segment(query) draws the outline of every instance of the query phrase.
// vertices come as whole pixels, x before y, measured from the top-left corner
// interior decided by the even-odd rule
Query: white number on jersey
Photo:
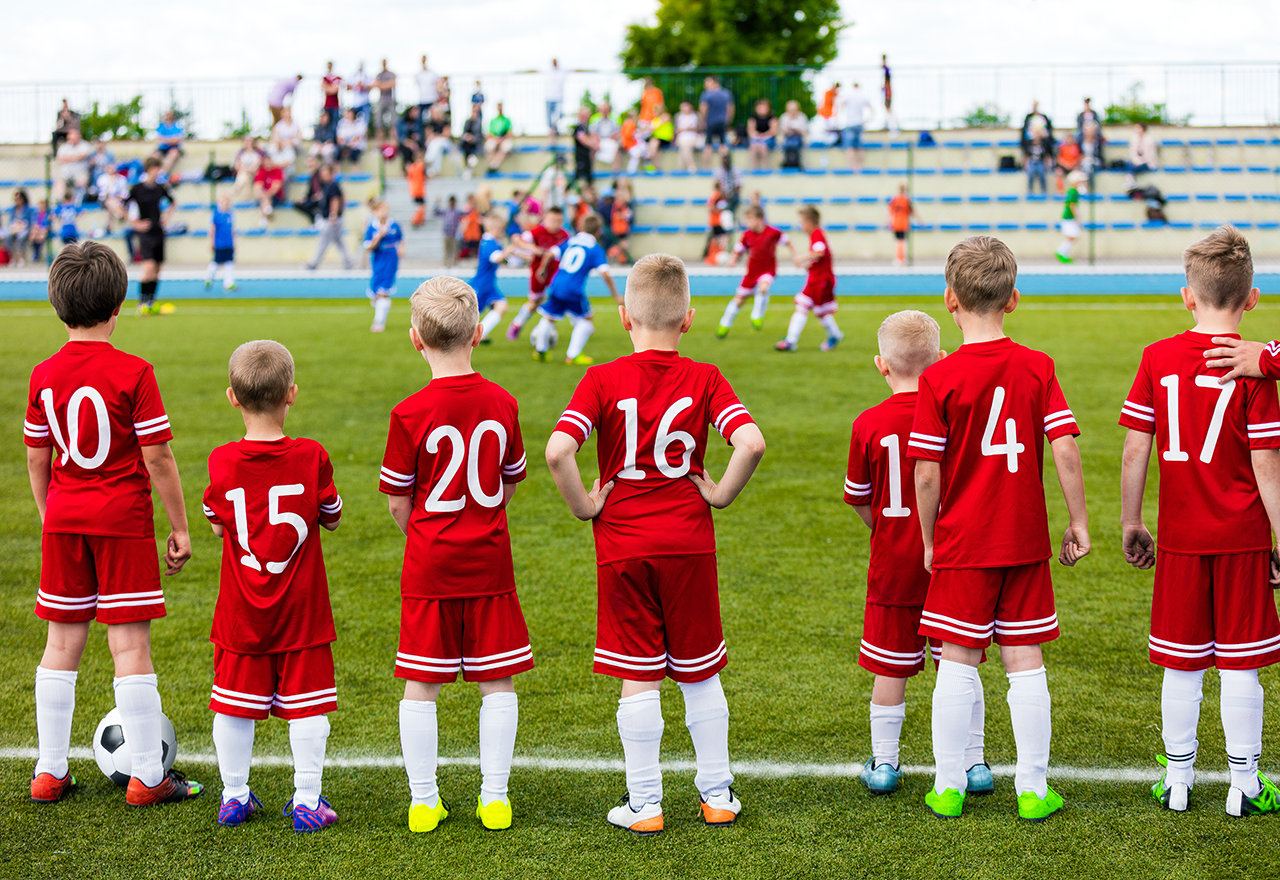
[[[907,517],[911,513],[910,509],[903,505],[902,479],[900,453],[900,437],[895,434],[890,434],[881,438],[880,445],[888,451],[888,472],[889,506],[882,509],[882,516],[896,518]]]
[[[672,423],[677,416],[693,404],[692,397],[685,396],[673,403],[664,413],[659,422],[653,450],[653,456],[656,467],[665,476],[673,479],[685,476],[690,470],[690,462],[695,443],[693,436],[684,431],[671,431]],[[636,466],[638,439],[638,402],[636,398],[627,398],[616,402],[616,407],[624,413],[625,455],[623,468],[617,474],[618,478],[639,480],[645,478],[645,472]],[[666,455],[668,447],[677,442],[683,444],[684,448],[680,464],[674,467],[669,464]]]
[[[579,245],[568,248],[560,264],[559,268],[568,274],[572,274],[578,271],[584,263],[586,258],[586,250]]]
[[[496,420],[483,420],[473,429],[469,441],[464,441],[461,431],[450,425],[441,425],[431,432],[426,441],[426,450],[434,454],[439,452],[441,440],[448,439],[451,446],[451,455],[444,472],[427,497],[424,507],[427,512],[455,512],[463,509],[467,501],[467,494],[451,500],[444,499],[443,494],[461,468],[465,457],[467,461],[467,485],[472,498],[482,507],[493,508],[501,506],[504,495],[504,489],[500,474],[495,494],[487,493],[481,483],[480,472],[480,442],[485,433],[493,433],[498,441],[498,468],[504,458],[507,444],[506,428]]]
[[[1004,386],[997,386],[994,391],[991,408],[981,441],[981,453],[985,456],[1006,456],[1008,472],[1012,474],[1018,472],[1018,455],[1025,451],[1025,445],[1017,441],[1016,421],[1011,417],[1004,421],[1005,439],[1003,443],[994,443],[994,436],[999,420],[999,416],[1006,397]]]
[[[94,387],[82,386],[73,393],[68,402],[66,416],[67,431],[64,438],[54,408],[52,389],[42,389],[41,398],[53,439],[64,455],[86,470],[94,470],[104,463],[109,453],[111,437],[106,404],[101,394]],[[80,408],[86,400],[91,404],[95,412],[98,435],[98,446],[93,456],[86,458],[79,447]]]
[[[1210,463],[1215,452],[1227,406],[1236,386],[1235,379],[1220,385],[1216,377],[1205,375],[1195,376],[1195,386],[1218,391],[1218,396],[1198,459],[1203,463]],[[1179,411],[1179,375],[1171,374],[1161,378],[1158,383],[1167,390],[1167,411],[1169,435],[1169,448],[1161,454],[1164,461],[1175,462],[1189,461],[1189,454],[1181,448],[1181,437]]]
[[[269,573],[278,574],[285,570],[309,535],[308,524],[295,513],[280,510],[279,503],[282,497],[302,495],[305,490],[302,484],[271,486],[268,493],[268,522],[272,525],[287,525],[293,528],[297,534],[297,543],[288,558],[283,561],[268,561],[265,568]],[[248,534],[246,489],[236,488],[225,492],[225,498],[232,503],[238,542],[244,553],[240,560],[241,564],[256,571],[262,571],[262,564],[250,549]]]

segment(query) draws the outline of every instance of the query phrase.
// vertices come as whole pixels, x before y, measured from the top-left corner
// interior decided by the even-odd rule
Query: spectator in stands
[[[1134,128],[1129,147],[1129,185],[1132,185],[1138,175],[1155,171],[1159,169],[1158,149],[1154,137],[1149,133],[1147,125],[1143,123],[1137,123]]]
[[[457,255],[457,259],[465,259],[475,255],[482,236],[481,218],[486,211],[481,211],[479,207],[476,194],[469,194],[466,198],[465,208],[460,223],[459,237],[460,245]]]
[[[690,102],[685,101],[680,104],[679,111],[674,117],[675,135],[675,142],[678,152],[681,169],[687,172],[697,172],[696,150],[699,134],[700,118]]]
[[[306,192],[303,198],[292,203],[293,207],[307,217],[309,222],[314,224],[318,216],[324,209],[322,198],[324,187],[324,182],[319,171],[322,163],[317,156],[309,155],[305,161],[305,165],[308,176]]]
[[[1054,159],[1053,146],[1046,128],[1042,125],[1033,122],[1025,150],[1026,154],[1025,169],[1027,177],[1027,194],[1032,195],[1038,182],[1042,196],[1047,194],[1047,169]]]
[[[771,166],[770,154],[775,147],[779,129],[779,122],[772,110],[769,99],[761,99],[756,102],[754,114],[748,121],[747,126],[749,149],[754,170],[765,170]]]
[[[396,105],[395,96],[396,76],[388,67],[387,59],[383,58],[381,64],[381,69],[374,78],[374,85],[378,90],[379,94],[375,126],[383,141],[391,140],[396,121]]]
[[[740,203],[742,175],[733,165],[732,154],[728,145],[723,145],[720,151],[720,162],[715,171],[716,184],[723,198],[730,213],[735,216]]]
[[[437,206],[435,213],[442,219],[443,252],[443,260],[446,268],[452,268],[457,261],[462,213],[458,208],[456,195],[449,195],[446,207],[442,209]]]
[[[63,98],[56,118],[55,127],[52,133],[52,150],[55,154],[59,147],[66,139],[68,132],[72,130],[80,131],[81,127],[80,115],[69,107],[68,99]]]
[[[469,116],[464,125],[459,141],[459,147],[463,157],[465,165],[464,175],[470,177],[472,169],[478,164],[479,156],[484,146],[484,133],[482,115],[482,104],[472,103]]]
[[[317,220],[320,231],[316,254],[306,266],[307,270],[315,270],[330,246],[336,246],[343,261],[344,269],[349,270],[354,267],[354,262],[347,250],[343,238],[344,229],[342,218],[345,208],[345,199],[341,187],[336,178],[336,172],[334,166],[326,164],[318,170],[323,186],[320,197],[321,207]]]
[[[652,78],[646,78],[640,104],[639,121],[650,122],[654,117],[658,107],[664,105],[665,101],[663,93]]]
[[[326,71],[322,78],[323,110],[328,111],[330,118],[336,122],[341,117],[341,105],[342,77],[334,73],[334,64],[331,60],[326,65]]]
[[[574,181],[580,186],[591,186],[593,182],[593,166],[595,153],[598,147],[598,142],[590,127],[590,110],[586,107],[579,107],[577,121],[572,130],[574,145]]]
[[[430,113],[425,125],[426,146],[425,159],[429,175],[434,177],[441,173],[444,156],[453,146],[451,128],[442,105],[438,103],[431,107]]]
[[[51,214],[48,199],[40,198],[37,203],[34,225],[31,226],[28,238],[31,262],[36,263],[40,262],[43,248],[47,241],[51,222]]]
[[[513,146],[512,124],[509,118],[505,116],[502,102],[497,102],[496,107],[496,114],[489,124],[489,132],[485,147],[489,173],[495,173],[503,163]]]
[[[481,112],[483,115],[483,106],[486,100],[482,87],[481,81],[476,78],[470,101],[473,106],[477,105],[481,107]]]
[[[300,130],[294,121],[289,107],[284,107],[280,119],[272,126],[269,152],[273,155],[273,160],[282,170],[286,177],[290,177],[302,142]]]
[[[113,163],[105,166],[95,179],[95,185],[99,204],[103,207],[106,216],[102,234],[110,234],[114,220],[125,224],[127,217],[126,203],[129,197],[129,187],[125,177],[118,173],[117,167]]]
[[[779,119],[779,130],[783,141],[784,157],[781,167],[799,169],[803,166],[802,154],[804,143],[809,131],[809,121],[800,108],[799,101],[792,100],[787,102],[785,111]]]
[[[565,75],[559,65],[558,58],[552,58],[550,67],[545,78],[545,95],[547,122],[551,141],[554,142],[558,136],[558,124],[564,99]]]
[[[70,186],[79,204],[89,183],[90,167],[90,158],[93,151],[91,146],[83,141],[80,128],[68,129],[65,141],[57,149],[54,162],[55,166],[54,179],[52,185],[52,197],[55,203],[62,202],[64,194]]]
[[[186,137],[186,132],[173,109],[168,109],[163,115],[162,119],[155,132],[157,143],[155,154],[162,160],[161,174],[172,176],[173,170],[183,153],[182,145]]]
[[[699,99],[699,113],[705,138],[704,151],[704,160],[709,164],[713,148],[728,144],[728,132],[734,117],[734,105],[732,93],[722,87],[716,76],[707,76],[704,81],[704,89]]]
[[[402,166],[406,171],[410,162],[414,161],[415,156],[425,151],[425,127],[420,115],[419,105],[411,104],[402,114],[397,124],[398,150],[402,159]]]
[[[420,70],[416,72],[414,78],[419,92],[418,107],[420,118],[425,119],[429,113],[430,107],[437,102],[438,96],[439,75],[428,66],[428,55],[422,54],[421,59],[421,65]]]
[[[1057,192],[1062,195],[1066,190],[1065,184],[1068,174],[1080,167],[1081,159],[1081,151],[1076,138],[1073,134],[1068,134],[1056,151],[1055,164],[1055,179]]]
[[[1028,159],[1033,135],[1033,130],[1038,128],[1044,132],[1051,145],[1054,139],[1053,125],[1047,116],[1040,111],[1038,100],[1033,100],[1032,108],[1025,116],[1021,127],[1020,142],[1024,167]]]
[[[616,172],[621,168],[622,155],[619,148],[621,127],[613,115],[610,101],[606,98],[601,101],[591,119],[591,132],[597,141],[596,160]]]
[[[89,158],[90,184],[92,189],[98,178],[108,166],[114,167],[116,163],[115,157],[102,137],[97,137],[93,143],[93,152]]]
[[[236,153],[232,167],[235,174],[235,181],[233,192],[237,199],[244,199],[253,193],[253,187],[256,174],[261,164],[264,153],[256,137],[247,136],[243,139],[241,149]]]
[[[1104,151],[1105,145],[1100,126],[1094,123],[1085,123],[1080,144],[1081,158],[1080,169],[1090,177],[1088,183],[1090,191],[1094,191],[1094,177],[1097,171],[1105,168],[1105,162]]]
[[[264,155],[254,177],[253,191],[260,210],[260,228],[265,229],[273,215],[275,203],[283,197],[284,181],[284,171],[276,163],[270,153]]]
[[[888,63],[886,54],[882,54],[882,88],[883,104],[885,115],[885,130],[896,136],[901,132],[896,116],[892,110],[893,89],[892,87],[891,70]]]
[[[336,133],[337,156],[340,162],[358,163],[366,147],[367,137],[367,125],[358,117],[354,108],[348,108],[339,122]]]
[[[451,88],[448,76],[441,76],[438,84],[436,105],[441,107],[445,121],[452,127],[451,96]]]
[[[304,77],[301,73],[294,76],[279,79],[270,88],[268,94],[268,107],[273,125],[282,118],[282,111],[291,103],[292,97],[298,85]]]
[[[337,152],[336,136],[337,132],[337,118],[327,109],[323,109],[313,132],[312,144],[307,155],[319,157],[323,162],[332,162],[336,160]]]
[[[824,92],[822,102],[818,109],[818,116],[822,119],[829,143],[838,144],[840,137],[840,123],[838,113],[840,82],[835,82]]]
[[[1088,96],[1083,99],[1083,108],[1076,118],[1076,137],[1078,142],[1084,141],[1084,130],[1086,125],[1093,124],[1101,131],[1102,120],[1097,111],[1092,108],[1091,100]]]
[[[862,168],[863,158],[862,137],[865,126],[873,112],[871,100],[856,80],[847,92],[837,97],[835,117],[839,120],[841,133],[840,145],[845,149],[850,168],[856,171]]]
[[[372,83],[364,68],[363,62],[360,62],[357,69],[348,82],[346,88],[351,94],[351,107],[354,111],[356,116],[367,128],[370,120],[370,95],[372,88]]]
[[[654,119],[650,122],[651,126],[647,143],[647,151],[649,166],[651,170],[660,151],[669,148],[675,140],[675,130],[673,118],[663,105],[658,106]]]
[[[10,258],[10,264],[20,268],[25,262],[25,257],[32,232],[36,226],[36,211],[30,204],[26,190],[19,189],[14,191],[11,206],[8,211],[8,223],[5,229],[4,244]]]

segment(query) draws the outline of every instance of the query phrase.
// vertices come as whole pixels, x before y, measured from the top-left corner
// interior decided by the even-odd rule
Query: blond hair
[[[423,282],[412,295],[410,300],[412,325],[425,346],[438,351],[450,351],[468,344],[472,338],[479,320],[477,296],[468,283],[456,277],[440,275]]]
[[[1198,301],[1216,309],[1234,309],[1243,306],[1253,286],[1253,266],[1250,247],[1246,238],[1232,225],[1224,225],[1219,227],[1207,237],[1189,246],[1184,252],[1184,266],[1188,286],[1193,290]]]
[[[940,347],[940,329],[938,323],[930,316],[918,310],[904,310],[889,315],[878,328],[877,335],[880,355],[895,375],[904,378],[919,376],[925,369],[937,360]]]
[[[243,409],[252,412],[269,412],[284,404],[290,389],[294,384],[294,362],[288,349],[277,341],[264,339],[247,342],[237,347],[230,357],[228,368],[229,383],[237,401]]]
[[[965,311],[982,314],[1003,310],[1013,295],[1017,274],[1017,264],[1013,253],[1005,243],[995,237],[981,235],[967,238],[953,247],[946,261],[945,272],[946,282]]]
[[[628,275],[624,297],[627,310],[635,324],[652,330],[669,330],[681,326],[690,307],[690,289],[688,277],[683,261],[674,256],[660,253],[643,257],[632,266]]]

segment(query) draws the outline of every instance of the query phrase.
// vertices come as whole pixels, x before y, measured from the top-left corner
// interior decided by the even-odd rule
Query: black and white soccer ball
[[[122,787],[127,786],[131,778],[132,758],[130,749],[125,739],[122,718],[118,709],[114,707],[99,723],[93,737],[93,752],[98,766],[107,778]],[[161,714],[162,761],[165,772],[173,767],[177,754],[176,733],[171,721]]]

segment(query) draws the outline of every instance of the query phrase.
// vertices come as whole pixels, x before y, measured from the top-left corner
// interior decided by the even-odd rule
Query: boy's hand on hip
[[[705,474],[691,474],[687,476],[695,485],[698,489],[702,497],[710,506],[719,508],[723,505],[717,505],[714,499],[714,495],[717,484],[715,481]]]
[[[173,531],[168,536],[164,558],[166,568],[165,575],[173,575],[179,573],[191,556],[191,546],[188,531]]]
[[[593,483],[591,491],[587,495],[589,507],[578,517],[583,520],[592,520],[598,517],[603,510],[607,497],[615,486],[612,480],[602,485],[598,477]]]
[[[1145,570],[1151,568],[1155,561],[1155,550],[1154,541],[1150,533],[1143,524],[1123,526],[1122,545],[1124,556],[1127,562],[1139,569]],[[1273,572],[1274,570],[1274,558],[1273,554]]]

